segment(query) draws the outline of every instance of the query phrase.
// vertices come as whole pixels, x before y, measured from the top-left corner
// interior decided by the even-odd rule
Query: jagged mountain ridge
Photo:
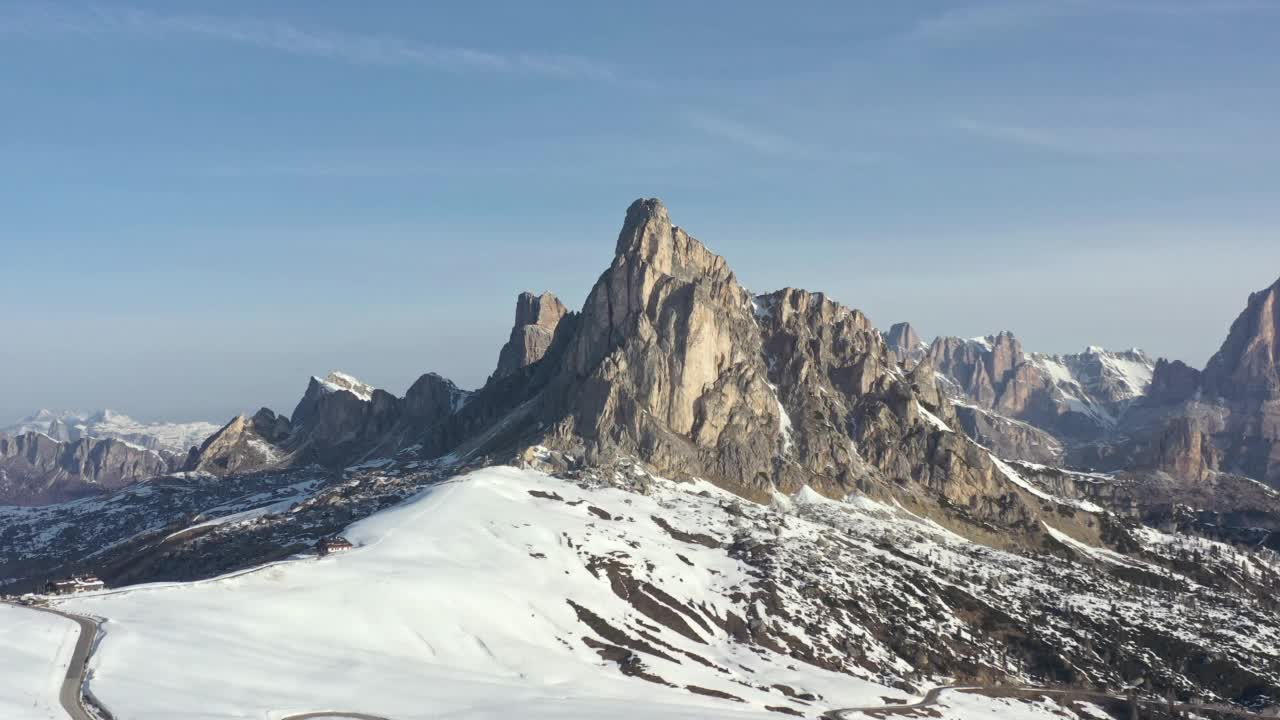
[[[1277,630],[1260,607],[1280,581],[1272,556],[1150,534],[1127,515],[1141,516],[1142,486],[1121,479],[1004,462],[960,432],[956,407],[942,392],[929,362],[906,369],[866,316],[818,293],[789,289],[754,296],[739,284],[725,261],[671,223],[661,203],[640,200],[629,209],[611,261],[579,313],[566,312],[549,324],[550,342],[528,343],[519,326],[540,320],[519,310],[509,345],[523,361],[470,394],[429,373],[400,398],[342,375],[314,379],[289,420],[267,410],[235,420],[191,457],[197,468],[99,499],[3,515],[7,548],[0,574],[16,587],[52,573],[91,568],[114,584],[201,578],[292,554],[356,521],[471,469],[509,462],[559,475],[565,495],[538,484],[527,494],[619,532],[620,542],[655,542],[652,533],[629,534],[631,504],[624,495],[601,507],[578,495],[607,486],[656,498],[650,521],[673,540],[714,551],[686,562],[742,564],[749,586],[716,602],[734,610],[715,638],[786,655],[797,663],[909,685],[940,675],[1115,687],[1149,677],[1152,692],[1205,693],[1255,702],[1277,685],[1280,669],[1250,638],[1275,639]],[[639,552],[633,559],[592,555],[593,575],[642,615],[679,634],[668,613],[689,599]],[[603,659],[629,673],[637,641],[588,624]],[[788,511],[824,526],[787,534]],[[689,515],[677,515],[670,491],[692,496]],[[1188,547],[1216,548],[1222,560],[1192,560]],[[1280,501],[1266,494],[1247,499],[1253,508],[1274,508]],[[1169,516],[1168,529],[1185,526],[1187,518]],[[623,627],[670,637],[663,628]],[[1224,612],[1238,619],[1224,637]],[[719,490],[760,502],[739,504]],[[1200,597],[1220,610],[1196,610]],[[1116,632],[1118,617],[1133,631]]]
[[[966,433],[1005,456],[1048,465],[1089,465],[1080,459],[1088,453],[1076,453],[1077,448],[1114,438],[1130,408],[1148,394],[1156,362],[1140,350],[1112,351],[1092,346],[1077,354],[1055,354],[1024,351],[1018,338],[1009,331],[973,338],[941,336],[926,344],[908,323],[897,323],[884,336],[900,362],[907,369],[924,362],[934,367],[943,391],[956,403],[958,418]]]
[[[837,499],[856,492],[897,501],[995,543],[1037,542],[1043,500],[1013,481],[988,452],[955,431],[956,409],[938,390],[929,365],[904,372],[884,339],[865,316],[816,293],[792,289],[754,296],[741,286],[725,261],[671,222],[661,202],[645,199],[629,207],[611,264],[595,284],[580,313],[567,312],[551,294],[520,296],[511,337],[499,354],[498,369],[484,387],[468,395],[435,374],[424,375],[401,399],[341,374],[312,379],[291,420],[265,409],[251,417],[236,418],[191,456],[186,469],[223,475],[321,464],[333,469],[390,456],[427,460],[508,461],[522,458],[530,446],[551,448],[567,470],[636,456],[667,477],[707,479],[747,498],[767,502],[776,492],[793,493],[807,487]],[[1097,526],[1082,525],[1074,531],[1097,540]]]
[[[949,430],[955,425],[1009,457],[1058,465],[1071,441],[1105,433],[1146,388],[1149,362],[1141,352],[1111,353],[1092,348],[1079,355],[1026,354],[1010,332],[975,340],[937,338],[909,374],[899,366],[905,346],[919,354],[923,345],[909,325],[898,325],[885,339],[864,316],[816,294],[790,289],[755,297],[739,284],[725,261],[672,223],[661,203],[647,199],[629,207],[611,265],[595,284],[580,313],[569,312],[552,294],[519,296],[512,333],[486,386],[468,395],[437,375],[425,374],[401,399],[341,374],[313,379],[290,420],[267,410],[232,422],[189,459],[187,469],[222,474],[320,464],[335,468],[401,452],[427,460],[447,456],[515,458],[531,444],[553,448],[581,463],[607,462],[620,455],[641,457],[666,475],[707,478],[757,501],[808,486],[836,498],[854,491],[902,496],[905,503],[920,503],[919,492],[902,492],[912,486],[953,503],[976,504],[973,520],[999,516],[1004,524],[1030,525],[1037,511],[1003,499],[1011,492],[985,451]],[[1044,429],[1077,431],[1065,444]],[[932,368],[945,391],[938,394]]]
[[[968,433],[1006,456],[1042,463],[1108,471],[1159,471],[1184,484],[1203,483],[1210,475],[1234,474],[1280,487],[1280,353],[1277,349],[1280,321],[1280,286],[1280,282],[1250,295],[1245,309],[1233,324],[1224,343],[1202,371],[1163,357],[1153,363],[1142,351],[1111,352],[1092,347],[1078,355],[1057,356],[1024,352],[1010,332],[971,340],[939,338],[913,362],[928,362],[938,369],[947,390],[957,401],[962,423]],[[911,358],[899,350],[900,357],[910,364]]]
[[[1144,396],[1151,382],[1155,363],[1139,349],[1117,352],[1091,347],[1078,354],[1057,355],[1024,352],[1020,343],[1011,332],[967,340],[947,337],[935,339],[922,359],[953,384],[957,396],[983,409],[1026,422],[1051,432],[1068,444],[1091,441],[1103,436],[1115,428],[1124,412],[1136,399]]]

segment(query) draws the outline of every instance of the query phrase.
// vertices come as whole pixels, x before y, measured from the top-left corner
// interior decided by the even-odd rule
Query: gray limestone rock
[[[14,436],[0,433],[0,504],[27,505],[42,505],[108,492],[132,483],[172,471],[179,462],[174,456],[111,438],[83,438],[63,443],[43,433],[28,432]]]
[[[515,322],[508,341],[501,350],[494,377],[505,377],[542,359],[551,345],[557,326],[568,313],[567,308],[552,294],[548,292],[538,296],[525,291],[518,296],[515,314]]]

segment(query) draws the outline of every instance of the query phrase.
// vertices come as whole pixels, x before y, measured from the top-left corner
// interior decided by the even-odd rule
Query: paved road
[[[61,687],[59,697],[62,706],[73,720],[96,720],[85,708],[83,691],[88,659],[98,632],[97,624],[94,620],[54,610],[42,609],[43,610],[70,619],[79,626],[79,633],[73,654]]]
[[[389,720],[383,717],[359,713],[345,712],[324,711],[322,712],[311,712],[302,714],[287,716],[281,720],[310,720],[314,718],[331,718],[345,720]]]

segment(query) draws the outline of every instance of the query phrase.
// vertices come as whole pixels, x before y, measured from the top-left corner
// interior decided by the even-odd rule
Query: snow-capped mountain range
[[[152,450],[164,451],[178,455],[185,455],[191,448],[199,445],[222,426],[208,422],[188,422],[184,423],[154,422],[150,423],[137,421],[121,413],[106,409],[93,412],[67,411],[41,410],[6,427],[0,427],[0,432],[12,436],[32,432],[42,433],[60,442],[73,442],[82,438],[100,439],[111,438]]]
[[[1139,349],[1112,351],[1091,345],[1078,355],[1025,352],[1014,334],[1007,332],[974,338],[938,337],[931,343],[923,342],[908,323],[898,323],[885,336],[899,361],[907,368],[923,362],[932,366],[943,389],[960,408],[961,422],[970,434],[1010,456],[1058,465],[1072,460],[1069,453],[1078,446],[1102,441],[1116,434],[1128,409],[1148,393],[1156,362]]]

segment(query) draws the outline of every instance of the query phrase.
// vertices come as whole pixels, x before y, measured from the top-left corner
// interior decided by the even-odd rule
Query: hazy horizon
[[[9,100],[0,121],[1,303],[10,330],[0,350],[0,425],[42,408],[112,409],[142,419],[221,421],[264,405],[289,414],[310,377],[338,368],[399,395],[423,372],[435,371],[468,388],[484,383],[508,334],[517,292],[551,290],[576,310],[610,259],[625,209],[637,197],[660,196],[675,221],[722,256],[755,293],[791,285],[819,291],[865,312],[881,328],[906,319],[926,337],[1014,331],[1028,351],[1067,353],[1098,345],[1205,364],[1252,293],[1280,278],[1276,72],[1280,5],[1250,2],[1083,2],[943,3],[885,7],[827,3],[799,15],[762,3],[687,5],[655,1],[645,13],[595,4],[400,6],[375,14],[362,8],[250,3],[0,3],[0,76]]]

